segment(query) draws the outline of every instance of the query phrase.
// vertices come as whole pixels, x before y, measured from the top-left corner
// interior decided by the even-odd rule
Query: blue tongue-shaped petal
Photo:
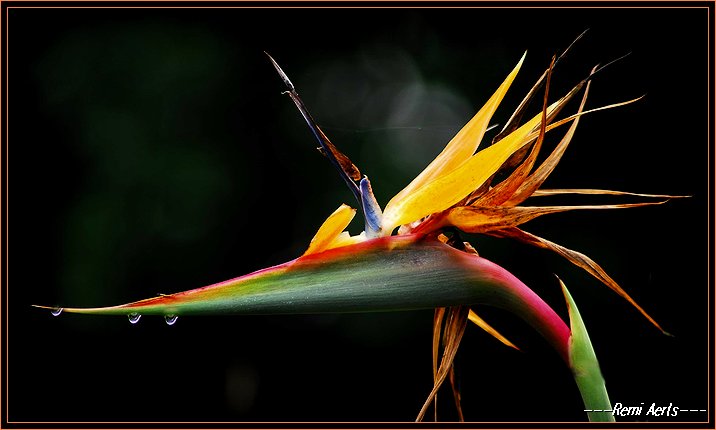
[[[364,213],[365,223],[365,229],[366,235],[369,239],[379,237],[382,229],[382,211],[373,193],[370,181],[366,175],[360,182],[360,189],[362,200],[362,205]]]

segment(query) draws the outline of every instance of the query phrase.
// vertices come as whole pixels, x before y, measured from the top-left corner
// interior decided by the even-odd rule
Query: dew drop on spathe
[[[136,313],[129,313],[128,316],[129,321],[131,324],[135,324],[140,320],[141,316],[140,314]]]
[[[178,316],[169,314],[171,315],[165,315],[165,322],[170,326],[175,324],[178,318]]]

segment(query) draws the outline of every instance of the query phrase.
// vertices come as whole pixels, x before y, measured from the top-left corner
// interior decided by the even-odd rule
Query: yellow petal
[[[338,235],[324,250],[326,250],[346,246],[351,245],[362,242],[366,240],[366,236],[365,232],[360,233],[360,234],[355,236],[351,236],[348,231],[344,231]]]
[[[395,196],[388,205],[395,204],[426,184],[435,179],[450,172],[468,160],[476,151],[488,125],[491,118],[517,74],[525,58],[526,52],[512,71],[497,90],[478,112],[451,140],[437,157],[404,189]]]
[[[311,241],[309,246],[304,255],[316,253],[329,249],[331,244],[336,240],[344,229],[345,229],[355,216],[356,210],[343,203],[338,209],[331,214],[321,226]]]
[[[505,345],[515,349],[519,351],[519,348],[502,335],[495,329],[486,322],[480,317],[471,309],[468,316],[469,320],[488,333]]]
[[[537,137],[533,132],[543,116],[539,114],[497,143],[480,151],[460,166],[451,172],[436,179],[398,201],[394,198],[386,207],[383,218],[383,233],[388,234],[397,226],[412,222],[430,214],[443,211],[459,202],[473,191],[478,188],[497,171],[511,155]],[[559,102],[555,102],[548,109],[547,115],[557,107]]]

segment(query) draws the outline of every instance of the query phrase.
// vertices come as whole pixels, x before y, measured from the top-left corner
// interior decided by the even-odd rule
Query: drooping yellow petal
[[[525,58],[526,52],[512,71],[491,97],[477,113],[451,140],[437,157],[404,189],[394,196],[388,206],[400,201],[427,183],[453,170],[468,160],[476,151],[492,116],[515,78]]]
[[[438,178],[399,200],[393,199],[386,206],[383,217],[383,233],[388,234],[397,226],[415,221],[423,217],[449,208],[463,199],[480,186],[497,171],[511,155],[537,137],[533,131],[541,120],[542,114],[536,116],[496,144],[482,150],[451,172]],[[558,106],[559,101],[549,106],[547,114]]]
[[[468,316],[469,320],[488,333],[505,345],[515,349],[519,351],[519,348],[516,346],[491,326],[480,317],[471,309]]]
[[[497,237],[512,238],[533,246],[553,251],[587,272],[625,299],[631,304],[648,320],[657,328],[666,334],[668,334],[643,308],[636,303],[634,299],[615,282],[599,265],[586,255],[527,232],[516,227],[508,228],[488,233]]]
[[[331,244],[336,240],[344,229],[345,229],[355,216],[356,210],[343,203],[339,208],[332,213],[321,226],[311,241],[309,246],[304,255],[317,253],[331,248]]]
[[[543,215],[575,210],[594,210],[631,208],[662,204],[669,200],[661,200],[663,201],[625,204],[593,205],[568,206],[528,207],[519,206],[515,207],[490,206],[486,207],[472,206],[452,208],[447,212],[442,221],[443,225],[452,225],[465,232],[472,233],[482,233],[519,225]]]

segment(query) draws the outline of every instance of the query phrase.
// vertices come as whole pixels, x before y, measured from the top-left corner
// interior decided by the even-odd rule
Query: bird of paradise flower
[[[569,312],[569,327],[539,296],[506,270],[479,256],[474,247],[460,238],[460,232],[484,234],[501,238],[509,238],[556,252],[625,298],[658,329],[663,330],[596,262],[583,254],[522,230],[518,226],[542,215],[573,210],[629,208],[664,203],[675,196],[641,194],[597,189],[541,189],[542,184],[555,168],[574,135],[582,115],[631,103],[638,99],[584,111],[593,75],[603,68],[595,67],[590,74],[557,102],[547,103],[553,68],[569,49],[554,59],[489,146],[477,151],[494,113],[524,63],[525,55],[475,116],[448,143],[441,153],[407,186],[381,208],[373,194],[370,181],[325,135],[301,100],[289,78],[270,56],[290,95],[320,145],[319,149],[336,169],[356,199],[365,221],[365,230],[356,236],[345,230],[358,211],[343,203],[320,227],[303,255],[292,261],[209,286],[111,307],[89,308],[50,308],[55,315],[61,312],[124,315],[135,323],[144,315],[163,315],[170,325],[183,315],[224,313],[245,314],[351,312],[435,309],[433,325],[433,387],[416,419],[423,420],[444,381],[449,379],[461,421],[460,395],[455,386],[453,361],[469,320],[509,346],[517,348],[475,313],[471,306],[482,304],[505,308],[529,323],[552,345],[572,371],[591,421],[613,421],[610,402],[592,345],[576,305],[560,279]],[[562,194],[625,195],[652,198],[656,201],[627,204],[566,206],[522,206],[527,198]],[[539,166],[535,167],[547,131],[571,123],[565,135]],[[543,86],[544,94],[541,113],[522,123],[526,108]],[[583,89],[583,95],[576,113],[561,120],[555,119],[564,106]],[[494,178],[507,174],[500,182]]]

